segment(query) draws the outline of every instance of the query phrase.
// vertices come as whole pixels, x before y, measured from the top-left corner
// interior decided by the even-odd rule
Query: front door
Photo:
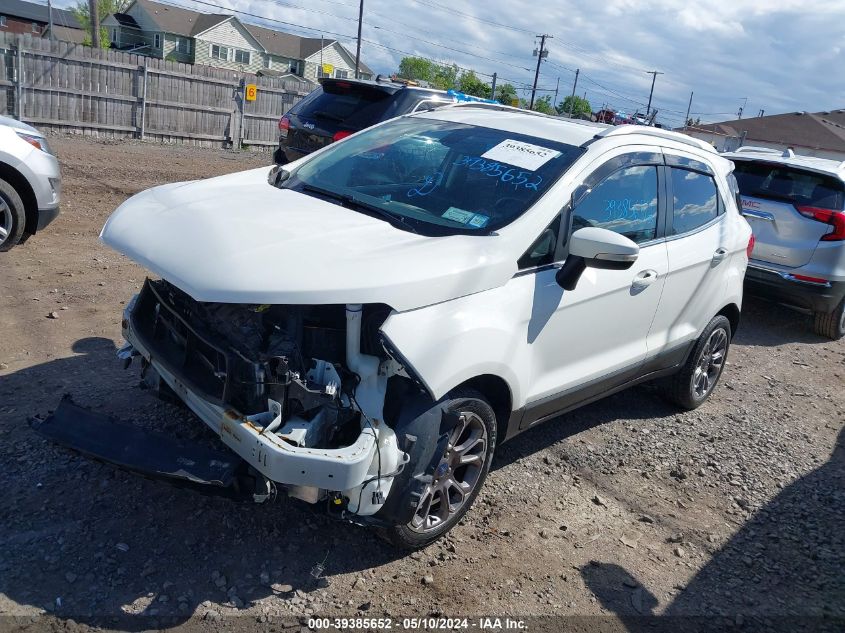
[[[572,211],[571,232],[586,226],[601,227],[621,233],[639,244],[641,248],[638,259],[630,270],[620,271],[587,268],[573,291],[564,291],[555,281],[556,268],[539,269],[528,281],[534,283],[532,312],[528,325],[528,341],[532,348],[532,376],[523,426],[536,422],[591,395],[596,390],[609,389],[630,379],[641,366],[647,355],[647,336],[659,304],[668,269],[666,245],[663,241],[659,223],[662,184],[659,172],[662,157],[657,153],[615,158],[607,169],[608,162],[594,171],[601,177]]]

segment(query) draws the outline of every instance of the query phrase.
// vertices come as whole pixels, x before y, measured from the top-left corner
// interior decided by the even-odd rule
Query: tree
[[[399,77],[415,81],[421,81],[429,83],[432,87],[445,90],[457,88],[458,70],[457,65],[440,65],[430,60],[423,58],[410,56],[402,58],[399,67]]]
[[[457,86],[458,66],[453,64],[453,65],[435,66],[436,69],[431,83],[434,88],[445,90],[455,89]]]
[[[546,114],[556,114],[555,110],[551,103],[552,99],[552,95],[546,95],[535,100],[533,110],[539,112]]]
[[[78,0],[76,5],[72,10],[80,24],[86,33],[83,44],[87,46],[91,46],[91,38],[90,34],[91,26],[90,13],[88,0]],[[130,4],[132,0],[98,0],[98,12],[100,23],[110,14],[123,12]],[[110,48],[110,39],[107,28],[101,26],[100,31],[100,42],[101,48]]]
[[[557,112],[562,115],[569,116],[571,108],[571,115],[576,118],[580,115],[584,115],[588,116],[592,114],[592,110],[590,102],[582,97],[569,95],[556,107]]]
[[[701,121],[699,117],[694,120],[690,117],[691,118],[687,119],[686,126],[689,127],[696,126],[700,125]]]
[[[506,83],[497,86],[496,91],[495,99],[505,105],[512,105],[513,100],[517,98],[516,90],[513,85]]]
[[[458,84],[458,89],[462,92],[466,94],[484,98],[490,98],[491,92],[491,87],[477,77],[471,69],[461,74]]]
[[[437,66],[434,62],[420,57],[403,57],[399,66],[399,76],[405,79],[417,81],[433,82]]]

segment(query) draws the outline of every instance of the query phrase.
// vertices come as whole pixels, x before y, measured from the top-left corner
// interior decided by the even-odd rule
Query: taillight
[[[287,137],[290,126],[290,120],[285,116],[279,120],[278,126],[280,137],[285,138]]]
[[[351,135],[354,132],[348,131],[339,131],[334,134],[332,139],[334,143],[335,142],[338,141]]]
[[[805,217],[833,226],[833,231],[823,235],[820,239],[823,241],[840,241],[845,240],[845,214],[841,211],[836,211],[809,206],[798,206],[797,210]]]
[[[818,284],[826,284],[827,280],[823,278],[818,278],[804,275],[796,274],[791,274],[791,277],[796,280],[801,281]]]
[[[749,236],[749,239],[746,250],[747,258],[750,259],[755,245],[755,237],[753,233]]]

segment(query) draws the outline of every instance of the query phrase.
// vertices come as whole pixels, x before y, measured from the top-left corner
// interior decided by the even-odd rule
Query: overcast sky
[[[577,94],[587,96],[596,111],[606,102],[629,113],[645,109],[652,77],[644,71],[658,70],[653,103],[665,124],[681,124],[691,90],[694,94],[692,112],[704,121],[732,119],[747,97],[743,116],[754,116],[763,108],[767,114],[800,110],[815,111],[845,107],[845,0],[599,0],[594,2],[517,0],[365,0],[362,58],[377,73],[395,72],[405,52],[457,65],[521,85],[533,82],[535,34],[546,33],[554,37],[548,41],[549,59],[542,64],[539,87],[553,90],[560,78],[559,101],[572,90],[575,68],[580,68]],[[202,0],[166,0],[166,2],[209,12],[221,12],[220,6],[309,28],[301,31],[280,23],[265,22],[266,26],[312,36],[337,37],[354,52],[358,5],[357,0]],[[242,20],[261,22],[258,18],[236,13]],[[72,4],[72,0],[53,0],[57,6]]]

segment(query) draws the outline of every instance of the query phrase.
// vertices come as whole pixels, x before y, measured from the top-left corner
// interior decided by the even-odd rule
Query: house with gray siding
[[[207,14],[150,0],[134,0],[124,12],[108,16],[102,23],[108,30],[113,47],[139,54],[185,63],[200,64],[237,71],[279,76],[291,74],[313,81],[322,76],[354,77],[354,56],[340,43],[333,39],[305,38],[254,24],[243,22],[234,15],[222,14]],[[362,63],[360,69],[362,78],[371,79],[373,72]]]

